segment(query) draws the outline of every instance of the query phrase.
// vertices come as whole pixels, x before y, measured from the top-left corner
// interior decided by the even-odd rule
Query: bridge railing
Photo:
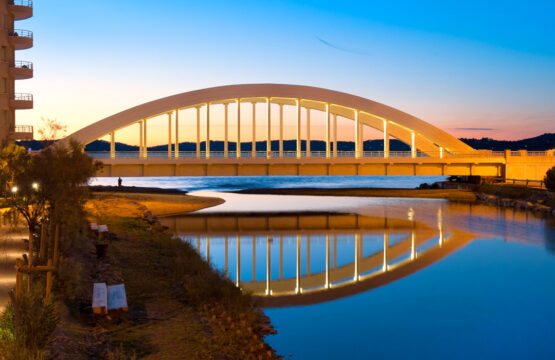
[[[454,155],[447,152],[443,152],[423,153],[419,151],[414,156],[418,158],[470,158],[485,157],[526,156],[553,156],[552,151],[479,151],[471,153],[461,153]],[[255,158],[269,158],[276,159],[281,157],[286,158],[296,158],[298,155],[296,151],[284,151],[282,156],[278,150],[269,152],[257,150],[254,154]],[[300,158],[326,158],[326,151],[311,151],[309,155],[305,150],[300,152]],[[140,158],[139,151],[135,151],[115,151],[115,158]],[[389,158],[411,158],[414,154],[410,151],[389,151]],[[384,158],[384,151],[365,151],[361,153],[361,158]],[[147,153],[147,158],[168,158],[168,151],[153,151],[149,150]],[[86,151],[89,156],[96,158],[110,158],[110,151]],[[197,151],[179,151],[178,158],[197,158]],[[355,158],[355,151],[337,151],[337,158]],[[210,151],[210,158],[225,158],[225,152],[221,151]],[[244,159],[249,159],[253,158],[253,151],[241,151],[240,157]],[[237,151],[228,151],[227,158],[237,158]],[[200,151],[198,157],[204,159],[207,157],[206,151]],[[173,150],[170,157],[174,158],[176,154]],[[330,156],[334,156],[333,151]]]

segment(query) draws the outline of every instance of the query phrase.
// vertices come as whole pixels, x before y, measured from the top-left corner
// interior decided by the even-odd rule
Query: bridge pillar
[[[440,159],[443,159],[444,155],[444,148],[440,146],[439,149],[439,155]]]
[[[143,153],[143,157],[146,159],[148,156],[148,152],[147,135],[147,119],[145,119],[143,120],[144,126],[144,138]]]
[[[338,147],[337,138],[337,114],[333,114],[333,129],[334,127],[333,134],[333,157],[336,158],[337,158]]]
[[[210,157],[210,103],[206,103],[206,151],[206,158],[209,159]]]
[[[113,130],[110,134],[110,157],[111,159],[115,159],[115,133]]]
[[[196,157],[199,158],[200,158],[200,107],[198,106],[196,106]]]
[[[384,158],[389,158],[389,151],[390,147],[389,138],[389,125],[387,120],[383,120],[384,138],[383,153],[384,151]]]
[[[252,158],[256,158],[256,103],[252,101],[252,143],[251,156]]]
[[[224,158],[228,158],[228,103],[224,103]]]
[[[144,141],[143,137],[144,135],[143,124],[143,120],[140,120],[139,123],[139,133],[140,131],[139,138],[139,158],[143,158]]]
[[[282,158],[283,158],[283,104],[279,104],[279,151],[279,157]]]
[[[330,152],[331,148],[330,139],[330,105],[328,102],[326,105],[326,158],[330,159]]]
[[[296,99],[297,115],[297,125],[296,146],[296,156],[297,158],[301,158],[301,112],[300,99]]]
[[[364,157],[364,125],[361,121],[360,123],[360,153],[361,157]]]
[[[271,158],[271,152],[272,154],[271,147],[271,103],[270,98],[267,98],[267,146],[266,144],[267,150],[266,149],[267,155],[267,159]]]
[[[175,111],[175,141],[174,152],[174,156],[176,159],[179,158],[179,130],[178,115],[179,111],[177,108]]]
[[[355,158],[359,158],[361,157],[360,150],[360,129],[359,114],[358,110],[354,112],[355,120]]]
[[[168,115],[168,158],[171,158],[172,156],[172,141],[171,120],[171,113],[166,114]]]
[[[238,99],[236,100],[237,106],[237,134],[236,153],[236,157],[239,158],[241,157],[241,143],[240,118],[240,99]]]
[[[307,136],[306,143],[306,157],[309,158],[311,157],[311,145],[310,122],[310,117],[311,109],[308,107],[306,107],[307,121],[306,127],[307,125],[306,132]]]
[[[415,139],[415,133],[413,132],[411,132],[411,156],[412,158],[416,158],[417,157]]]

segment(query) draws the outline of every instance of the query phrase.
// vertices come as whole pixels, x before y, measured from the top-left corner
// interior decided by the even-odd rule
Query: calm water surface
[[[409,177],[371,178],[209,178],[204,184],[201,178],[124,179],[124,184],[172,187],[199,190],[197,194],[223,197],[227,203],[185,216],[167,218],[162,220],[240,287],[259,296],[279,333],[267,339],[281,354],[294,359],[398,359],[405,358],[430,359],[555,359],[555,232],[553,220],[546,220],[529,213],[480,205],[454,204],[441,200],[382,198],[323,197],[226,194],[212,191],[256,187],[351,187],[360,186],[409,187],[436,180]],[[101,179],[101,183],[113,183],[115,179]]]

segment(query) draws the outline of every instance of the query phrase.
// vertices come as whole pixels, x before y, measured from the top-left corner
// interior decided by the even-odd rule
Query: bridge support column
[[[206,103],[206,158],[209,159],[210,157],[210,103]]]
[[[440,146],[439,149],[439,155],[440,159],[443,159],[444,155],[444,148]]]
[[[148,152],[147,135],[147,119],[145,119],[143,120],[144,126],[144,138],[143,153],[143,157],[146,159],[148,156]]]
[[[360,128],[359,116],[359,112],[355,110],[355,158],[359,158],[361,157],[360,150],[360,138],[361,138],[360,134],[361,126]]]
[[[179,158],[179,124],[178,119],[179,109],[176,109],[175,112],[175,139],[174,152],[174,156],[176,159]]]
[[[237,106],[237,134],[236,153],[236,157],[239,158],[241,157],[241,143],[240,118],[240,99],[238,99],[236,100]]]
[[[337,138],[337,114],[333,114],[333,157],[336,158],[337,158],[338,147]]]
[[[171,158],[172,156],[172,141],[171,120],[171,113],[166,114],[168,115],[168,158]]]
[[[200,158],[200,108],[198,105],[196,108],[196,157],[199,158]]]
[[[383,120],[384,138],[383,153],[384,151],[384,158],[389,158],[389,144],[390,146],[389,139],[389,125],[387,120]]]
[[[364,157],[364,125],[362,122],[358,122],[360,123],[360,131],[359,129],[360,137],[360,153],[361,157]]]
[[[282,158],[283,158],[283,104],[279,104],[279,151],[279,157]]]
[[[417,152],[415,138],[415,133],[413,132],[411,132],[411,156],[412,158],[416,158],[417,156]]]
[[[267,97],[267,146],[266,144],[267,150],[267,157],[268,159],[272,157],[271,152],[272,154],[271,147],[271,99]]]
[[[252,101],[252,143],[251,156],[252,158],[256,158],[256,103]]]
[[[224,106],[224,158],[228,158],[228,103],[225,103]]]
[[[115,133],[113,130],[110,134],[110,157],[111,159],[115,159]]]
[[[301,112],[300,99],[296,99],[297,115],[297,124],[296,145],[296,156],[297,158],[301,158]]]
[[[143,137],[144,135],[143,124],[143,120],[139,121],[139,133],[140,131],[139,138],[139,157],[140,159],[143,158],[144,141]]]
[[[311,146],[310,141],[311,143],[310,124],[310,117],[311,109],[308,107],[306,107],[307,121],[306,127],[307,126],[306,132],[307,136],[306,143],[306,157],[309,158],[311,157]]]
[[[330,158],[331,151],[330,136],[330,105],[328,102],[326,105],[326,158]]]

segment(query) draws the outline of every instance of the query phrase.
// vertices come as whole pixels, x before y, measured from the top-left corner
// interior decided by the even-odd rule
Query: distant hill
[[[542,151],[553,149],[555,149],[555,133],[548,133],[531,138],[513,141],[501,140],[496,140],[488,138],[476,139],[467,139],[465,138],[459,139],[475,149],[482,149],[498,151],[509,150],[519,150]]]
[[[488,138],[474,139],[461,138],[459,139],[475,149],[482,149],[498,151],[509,150],[519,150],[542,151],[555,149],[555,133],[547,133],[536,137],[514,141],[502,140],[496,140]],[[102,140],[97,140],[92,142],[85,147],[86,151],[110,151],[110,143]],[[364,141],[364,151],[383,151],[383,139],[377,140],[368,140]],[[16,141],[20,145],[35,150],[39,150],[43,148],[45,141],[35,140],[30,141]],[[409,151],[410,147],[406,144],[393,138],[390,142],[390,151]],[[354,151],[354,142],[350,141],[338,141],[338,151]],[[139,146],[129,145],[124,143],[116,142],[116,151],[139,151]],[[311,140],[311,151],[325,151],[325,142],[320,140]],[[180,151],[195,151],[196,144],[191,142],[181,142],[179,146]],[[224,145],[223,141],[210,141],[210,147],[212,151],[223,151]],[[295,151],[296,140],[284,140],[284,151]],[[148,146],[148,151],[167,151],[167,145]],[[242,151],[251,151],[252,147],[252,142],[242,142],[241,147]],[[266,151],[266,141],[258,141],[255,148],[260,151]],[[271,142],[272,151],[278,151],[279,143],[276,139]],[[229,151],[235,151],[236,147],[235,142],[229,142]],[[302,151],[306,149],[306,141],[302,140],[301,144]],[[205,151],[205,142],[201,142],[201,150]]]

